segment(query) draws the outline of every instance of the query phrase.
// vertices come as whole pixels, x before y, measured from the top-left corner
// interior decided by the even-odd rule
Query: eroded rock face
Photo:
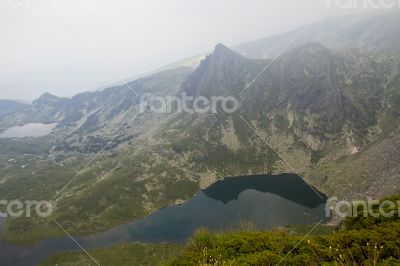
[[[62,187],[63,183],[52,175],[68,176],[76,174],[69,166],[79,167],[82,163],[90,160],[95,153],[104,147],[101,158],[84,172],[78,182],[60,202],[60,206],[74,204],[84,217],[93,217],[93,225],[102,224],[102,218],[107,215],[114,220],[105,226],[144,216],[152,210],[187,199],[201,188],[205,188],[223,177],[254,174],[294,172],[287,162],[314,185],[327,194],[355,198],[369,195],[378,197],[400,192],[399,164],[400,62],[398,54],[387,54],[378,49],[371,50],[355,49],[334,50],[318,43],[308,43],[293,49],[280,58],[241,95],[241,91],[272,61],[246,58],[222,45],[218,45],[213,53],[206,57],[196,70],[184,68],[165,71],[128,83],[138,96],[123,85],[96,92],[80,94],[70,99],[64,99],[46,94],[32,104],[0,118],[0,129],[14,123],[37,122],[54,122],[59,123],[45,152],[41,151],[38,159],[27,166],[25,173],[36,173],[29,176],[8,176],[0,181],[0,192],[7,196],[10,180],[22,180],[31,184],[20,189],[23,195],[43,190],[43,178],[47,178],[45,183],[54,188]],[[140,96],[148,92],[163,96],[173,96],[183,92],[190,96],[233,96],[240,100],[240,110],[232,114],[156,114],[149,111],[138,113]],[[110,193],[106,208],[110,213],[96,213],[94,208],[104,195],[105,191]],[[136,213],[125,212],[129,203],[138,208]],[[79,225],[89,231],[92,227],[86,221]],[[121,198],[125,204],[113,202]],[[254,127],[249,128],[243,118]],[[83,230],[77,226],[73,232]],[[122,217],[120,213],[131,215]]]

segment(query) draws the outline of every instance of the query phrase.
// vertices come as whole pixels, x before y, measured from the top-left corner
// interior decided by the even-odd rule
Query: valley
[[[322,205],[330,195],[349,200],[370,197],[382,199],[388,196],[400,194],[400,46],[399,38],[400,16],[396,10],[383,13],[326,19],[319,22],[293,47],[275,61],[281,49],[299,30],[231,47],[220,44],[197,65],[177,65],[121,85],[64,98],[46,93],[31,103],[0,102],[4,110],[0,112],[0,194],[2,200],[49,200],[55,208],[51,217],[8,217],[2,226],[2,244],[24,246],[29,261],[29,250],[46,249],[31,261],[34,265],[56,251],[78,250],[54,221],[91,248],[104,248],[114,244],[121,244],[112,248],[118,253],[125,249],[167,255],[166,249],[176,250],[175,242],[185,242],[199,226],[215,230],[240,224],[240,219],[232,217],[239,209],[245,213],[245,217],[264,222],[258,230],[271,229],[291,224],[315,225],[324,210],[320,206],[314,219],[307,220],[303,213]],[[158,97],[176,97],[183,93],[191,97],[234,97],[241,104],[236,112],[196,113],[175,112],[157,113],[150,110],[141,111],[142,95],[149,94]],[[273,223],[271,213],[247,212],[252,205],[261,210],[265,202],[273,202],[276,208],[291,209],[292,218],[281,213]],[[275,191],[267,190],[275,186],[263,179],[251,180],[257,176],[282,178]],[[204,205],[214,212],[212,223],[205,217],[195,217],[205,211]],[[192,245],[182,254],[183,261],[191,261]],[[228,195],[237,188],[233,184],[245,179],[236,195]],[[123,241],[151,243],[147,246],[138,244],[124,246]],[[225,245],[225,236],[216,236],[218,245]],[[221,189],[213,191],[222,182],[232,183]],[[299,201],[292,196],[297,195],[305,204],[290,205]],[[340,224],[341,219],[333,219],[334,226]],[[174,244],[158,246],[165,241]],[[176,222],[169,217],[181,217]],[[296,176],[288,182],[287,176]],[[215,200],[209,200],[213,192]],[[233,258],[225,254],[227,261]],[[265,210],[274,210],[272,205]]]
[[[247,224],[254,224],[255,229],[266,230],[289,224],[306,225],[320,220],[326,214],[324,209],[326,198],[322,199],[315,195],[313,191],[295,175],[286,175],[272,176],[264,175],[260,176],[233,177],[216,183],[205,190],[197,194],[186,202],[181,204],[161,209],[141,219],[115,227],[102,233],[86,237],[75,236],[76,240],[88,249],[108,248],[114,245],[126,243],[147,243],[161,245],[160,243],[180,244],[185,243],[198,228],[207,228],[220,231],[240,229]],[[35,265],[54,253],[79,250],[75,243],[71,242],[69,237],[46,239],[31,247],[13,245],[0,241],[0,249],[4,251],[0,256],[2,262],[15,265]],[[16,258],[15,253],[22,254]],[[295,196],[292,191],[298,191]],[[264,205],[268,201],[268,208]]]

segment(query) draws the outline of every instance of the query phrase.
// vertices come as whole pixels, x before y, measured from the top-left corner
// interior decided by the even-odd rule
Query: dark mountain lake
[[[214,230],[227,230],[239,228],[241,223],[246,222],[254,223],[261,230],[274,228],[291,224],[309,224],[319,222],[324,216],[324,208],[327,197],[321,193],[323,200],[298,176],[289,174],[275,175],[265,175],[229,178],[214,184],[207,189],[200,192],[184,204],[165,208],[158,211],[144,218],[131,223],[119,226],[98,235],[87,237],[75,236],[76,240],[86,249],[107,247],[118,243],[139,241],[148,243],[167,242],[183,242],[188,239],[197,228],[204,227]],[[35,265],[57,251],[66,251],[79,250],[75,243],[68,237],[45,240],[33,247],[23,247],[10,245],[0,239],[0,259],[1,265]],[[3,225],[4,219],[0,220],[0,229]]]

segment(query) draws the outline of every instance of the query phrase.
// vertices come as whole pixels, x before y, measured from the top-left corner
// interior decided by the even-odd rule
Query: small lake
[[[321,193],[323,200],[298,176],[289,174],[275,175],[265,175],[229,178],[214,184],[207,189],[200,192],[186,203],[162,209],[144,218],[131,223],[122,225],[100,234],[88,237],[76,236],[76,240],[86,249],[107,247],[120,243],[138,241],[148,243],[167,242],[182,243],[186,241],[198,227],[204,227],[214,230],[227,230],[239,228],[241,223],[246,222],[254,223],[258,229],[265,230],[292,224],[310,224],[318,222],[324,217],[324,208],[327,197]],[[1,265],[35,265],[57,251],[66,251],[79,250],[75,243],[67,237],[46,240],[33,247],[22,247],[9,245],[0,239],[0,257]],[[0,220],[0,230],[4,221]]]
[[[36,123],[30,123],[22,126],[15,126],[1,132],[0,133],[0,138],[13,138],[34,137],[38,137],[45,136],[49,134],[50,134],[57,124],[55,123],[50,124]]]

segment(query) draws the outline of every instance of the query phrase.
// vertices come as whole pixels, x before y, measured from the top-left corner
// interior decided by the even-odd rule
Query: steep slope
[[[247,174],[292,172],[293,170],[244,123],[243,118],[252,123],[257,130],[293,167],[324,192],[343,197],[397,193],[400,182],[396,177],[399,143],[395,136],[399,126],[397,100],[399,71],[397,58],[355,50],[336,52],[314,42],[292,50],[278,61],[242,95],[240,111],[232,114],[222,112],[201,114],[176,113],[170,114],[157,114],[150,111],[138,113],[138,101],[143,93],[150,92],[163,96],[176,95],[182,92],[196,96],[236,96],[271,61],[247,59],[220,44],[213,53],[206,58],[195,71],[182,69],[165,72],[129,83],[138,95],[134,96],[127,88],[117,87],[99,92],[78,95],[67,101],[55,117],[60,117],[54,145],[45,155],[18,158],[24,166],[23,170],[4,161],[5,169],[0,186],[0,193],[7,198],[50,198],[84,167],[80,174],[58,198],[54,217],[74,234],[92,234],[146,215],[157,209],[189,198],[197,191],[224,177]],[[8,220],[5,237],[15,242],[33,241],[58,234],[49,221],[37,219]],[[91,165],[85,166],[106,143],[111,143]],[[137,117],[125,130],[120,130],[133,116]],[[386,185],[382,187],[375,186],[376,182]],[[377,173],[381,173],[379,180],[375,180]],[[36,108],[42,106],[36,101]]]
[[[396,84],[398,69],[398,58],[385,56],[357,50],[349,50],[339,53],[316,43],[311,43],[292,50],[278,61],[245,92],[239,112],[229,115],[223,113],[192,116],[182,115],[180,120],[168,130],[180,136],[170,145],[195,165],[197,171],[206,170],[209,183],[224,176],[265,172],[277,173],[292,170],[252,133],[240,118],[239,114],[249,119],[258,130],[264,136],[302,173],[308,176],[308,171],[317,168],[313,181],[330,193],[343,194],[343,190],[335,182],[335,176],[330,175],[330,186],[322,185],[326,180],[321,168],[315,167],[324,161],[335,161],[344,156],[351,158],[358,153],[367,152],[368,148],[378,143],[382,136],[394,130],[399,124],[396,118],[396,103],[391,107],[386,103],[397,97],[389,97],[399,91]],[[183,84],[182,90],[191,95],[237,95],[269,61],[250,61],[218,44],[215,50]],[[354,171],[361,173],[371,158],[369,157]],[[377,193],[378,187],[368,186],[369,193]],[[393,188],[388,188],[384,193],[394,193]],[[166,139],[175,139],[165,133]],[[336,169],[336,165],[327,166]],[[375,166],[376,170],[383,168]],[[352,191],[346,191],[349,196]]]
[[[48,93],[44,93],[30,105],[26,105],[22,108],[1,117],[0,118],[0,127],[7,128],[12,126],[21,125],[28,123],[53,123],[57,122],[60,116],[60,112],[64,107],[68,100],[67,98],[62,98],[52,95]]]
[[[17,101],[9,100],[0,100],[0,119],[8,115],[22,110],[28,106],[27,104],[21,103]]]
[[[210,182],[228,175],[234,175],[267,172],[278,173],[292,170],[277,157],[240,119],[239,114],[251,121],[257,129],[296,169],[320,188],[332,195],[351,197],[359,197],[367,194],[380,196],[398,193],[398,167],[396,162],[400,154],[396,151],[399,146],[396,136],[399,127],[397,94],[400,90],[398,79],[398,57],[389,56],[352,49],[341,52],[337,52],[315,43],[310,43],[292,50],[278,61],[244,93],[240,111],[232,115],[219,114],[186,118],[183,122],[177,124],[176,129],[188,128],[180,132],[180,137],[172,146],[178,151],[191,159],[198,169],[207,169]],[[251,61],[224,49],[224,57],[220,57],[222,46],[218,46],[216,50],[188,79],[182,89],[194,95],[236,95],[269,61]],[[383,183],[384,187],[372,184]]]
[[[311,42],[317,42],[332,49],[340,49],[357,48],[366,49],[377,52],[392,53],[398,53],[400,50],[400,39],[399,35],[400,23],[400,11],[397,9],[394,10],[368,13],[367,14],[332,17],[319,21],[310,26],[292,46],[295,47]],[[234,50],[250,58],[273,58],[279,55],[307,26],[303,26],[295,30],[285,33],[246,43],[233,47]]]
[[[99,92],[80,94],[72,98],[66,105],[63,111],[63,118],[60,122],[57,133],[64,136],[55,145],[54,150],[62,153],[66,151],[84,153],[95,153],[114,138],[116,140],[105,149],[109,150],[115,148],[121,143],[128,143],[136,139],[140,140],[142,136],[149,135],[155,129],[162,114],[154,114],[151,118],[147,117],[139,112],[140,95],[144,93],[150,93],[154,95],[174,95],[179,89],[180,85],[187,76],[192,72],[192,68],[177,68],[179,69],[168,70],[128,83],[128,87],[124,86],[112,87]],[[129,125],[137,115],[140,121],[140,126],[136,127]]]
[[[178,92],[183,81],[193,69],[183,68],[162,72],[133,82],[128,85],[138,94],[134,96],[130,90],[121,86],[108,89],[100,92],[81,94],[67,101],[59,113],[58,127],[51,138],[44,138],[51,141],[51,148],[41,153],[21,154],[14,155],[0,154],[0,162],[2,173],[0,177],[0,193],[4,199],[52,199],[58,192],[63,191],[56,200],[57,208],[53,217],[58,219],[73,232],[88,234],[103,231],[113,226],[140,218],[162,207],[173,204],[177,200],[188,199],[199,189],[197,183],[187,171],[180,166],[168,152],[160,147],[159,141],[152,138],[175,117],[164,114],[140,113],[138,106],[140,95],[146,92],[170,95]],[[49,219],[31,218],[8,219],[4,234],[7,240],[17,243],[34,242],[46,237],[59,234]],[[31,146],[42,139],[26,139],[21,145]],[[74,113],[81,113],[81,119],[65,119],[73,117]],[[11,145],[16,140],[3,139]],[[73,181],[64,191],[63,187],[73,179]],[[101,156],[94,156],[102,149]]]
[[[226,96],[237,95],[244,87],[247,81],[254,77],[254,74],[261,70],[268,61],[256,61],[243,57],[222,44],[217,44],[213,53],[205,58],[193,74],[188,77],[182,86],[182,91],[183,91],[192,96]]]
[[[51,147],[41,154],[18,156],[15,164],[9,163],[6,156],[0,156],[2,171],[0,178],[0,194],[7,199],[23,198],[32,199],[52,198],[56,191],[63,192],[56,198],[57,208],[53,216],[73,234],[92,234],[147,215],[155,210],[187,199],[199,190],[222,178],[229,176],[265,173],[294,172],[246,123],[251,123],[260,135],[280,153],[299,173],[324,192],[341,197],[352,197],[398,193],[400,185],[399,150],[400,72],[398,55],[388,55],[383,41],[382,46],[369,49],[335,49],[313,42],[297,46],[278,60],[241,95],[241,91],[272,61],[263,59],[254,60],[245,57],[220,44],[200,64],[196,70],[181,68],[166,71],[128,83],[133,91],[123,85],[96,92],[80,94],[70,99],[64,99],[45,94],[27,109],[5,116],[1,125],[25,122],[57,122],[58,126],[51,141]],[[191,96],[235,96],[240,102],[240,110],[231,114],[222,112],[199,114],[180,113],[158,114],[149,110],[139,113],[140,97],[149,92],[158,96],[174,96],[184,93]],[[34,241],[59,234],[50,221],[32,218],[8,220],[5,232],[6,238],[15,242]],[[376,38],[375,32],[364,32],[359,40]],[[345,37],[347,29],[337,28],[338,34]],[[63,186],[79,172],[77,176],[64,191]],[[263,49],[270,49],[272,45],[266,44]],[[100,149],[101,154],[93,159]],[[344,41],[338,37],[337,43]]]
[[[310,147],[314,150],[320,150],[328,147],[330,142],[338,139],[345,129],[352,138],[352,146],[365,145],[368,141],[367,136],[371,128],[377,124],[379,116],[383,111],[384,95],[384,88],[391,79],[394,65],[390,58],[385,58],[370,54],[357,53],[357,57],[351,57],[352,51],[341,54],[328,49],[318,44],[313,43],[296,48],[274,64],[268,72],[257,80],[253,87],[246,92],[247,97],[244,105],[249,115],[255,113],[255,118],[262,119],[262,115],[267,115],[273,112],[275,116],[283,116],[289,128]]]
[[[105,89],[101,91],[82,93],[75,96],[70,99],[57,97],[46,93],[36,100],[29,106],[6,115],[0,121],[0,127],[6,128],[17,125],[22,125],[28,123],[58,123],[54,133],[56,141],[53,152],[60,152],[64,153],[73,152],[78,152],[86,154],[95,152],[109,141],[132,119],[134,115],[138,115],[139,95],[145,93],[162,94],[166,95],[176,93],[179,89],[181,84],[188,74],[192,72],[192,68],[178,68],[176,69],[168,70],[139,79],[129,83],[128,86],[116,86]],[[140,134],[146,134],[154,124],[150,124],[148,128],[142,127],[137,130],[132,128],[130,133],[124,133],[122,142],[126,142],[132,139],[133,136]],[[118,141],[108,148],[114,148],[118,145]]]

